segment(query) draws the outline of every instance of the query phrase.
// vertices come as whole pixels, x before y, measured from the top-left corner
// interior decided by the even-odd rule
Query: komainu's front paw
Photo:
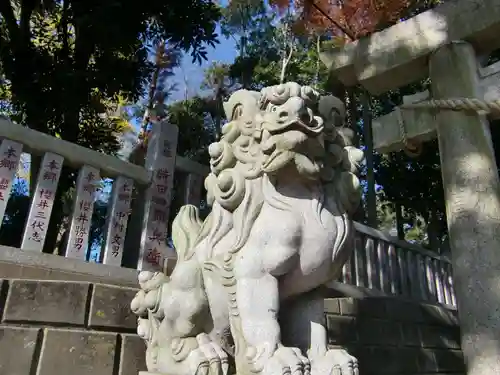
[[[138,276],[139,285],[143,291],[148,292],[157,289],[163,284],[169,281],[169,277],[160,272],[141,271]]]
[[[209,375],[227,375],[229,368],[229,361],[228,356],[224,350],[217,344],[211,340],[207,334],[201,332],[196,338],[198,342],[199,347],[198,348],[203,354],[208,361],[209,365]]]
[[[229,360],[226,352],[210,339],[207,334],[202,333],[193,338],[175,339],[172,343],[172,352],[174,361],[183,369],[181,373],[187,375],[228,375],[229,365]],[[166,366],[164,370],[172,374],[172,367]]]
[[[148,310],[157,310],[160,293],[160,288],[169,281],[169,278],[160,272],[141,271],[138,278],[141,289],[136,294],[132,301],[130,306],[133,313],[139,316],[146,317]]]
[[[247,350],[246,358],[249,362],[253,372],[261,373],[263,375],[278,375],[282,374],[301,375],[310,375],[310,366],[309,359],[302,354],[300,349],[296,348],[281,346],[275,350],[269,345],[263,345],[260,347],[252,347]]]
[[[338,348],[327,350],[325,354],[322,356],[311,358],[311,375],[359,375],[358,364],[357,359],[349,354],[346,350]]]

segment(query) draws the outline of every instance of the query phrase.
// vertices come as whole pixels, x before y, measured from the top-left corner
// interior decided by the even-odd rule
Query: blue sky
[[[234,39],[227,39],[221,35],[220,27],[218,26],[216,31],[219,36],[220,43],[214,48],[207,47],[207,60],[200,65],[196,63],[192,63],[192,59],[189,53],[185,54],[182,59],[180,66],[174,70],[174,76],[170,78],[168,84],[177,83],[177,89],[166,102],[170,103],[184,99],[187,82],[187,89],[189,97],[199,94],[204,94],[200,88],[204,77],[204,71],[210,66],[213,61],[217,61],[225,63],[229,63],[233,62],[237,55],[237,50],[235,44]],[[131,148],[136,141],[136,134],[127,134],[124,139],[124,148],[122,152],[126,157],[131,150]],[[140,129],[140,118],[131,119],[131,123],[134,127],[137,133]]]
[[[219,38],[220,44],[216,45],[216,48],[208,48],[207,61],[204,61],[201,66],[196,63],[192,63],[191,57],[188,53],[183,57],[181,66],[174,70],[175,74],[171,81],[178,84],[178,90],[174,93],[170,99],[170,101],[176,101],[184,99],[185,86],[185,76],[187,81],[188,94],[191,96],[200,92],[200,86],[203,80],[204,70],[214,61],[229,63],[233,61],[237,55],[234,39],[226,39],[224,36],[220,35],[220,29],[218,26],[217,31]]]

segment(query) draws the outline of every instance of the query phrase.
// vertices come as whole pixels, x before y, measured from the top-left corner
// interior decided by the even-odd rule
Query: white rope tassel
[[[404,147],[404,152],[410,157],[414,158],[420,155],[422,150],[422,146],[420,143],[408,140],[406,130],[402,113],[402,109],[400,107],[396,107],[396,111],[398,118],[398,122],[400,133]]]

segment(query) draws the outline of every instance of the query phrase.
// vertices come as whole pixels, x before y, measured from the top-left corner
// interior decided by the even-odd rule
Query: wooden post
[[[452,252],[454,281],[459,311],[462,339],[462,347],[468,368],[467,375],[495,375],[500,373],[500,296],[499,292],[500,254],[500,187],[497,166],[493,150],[489,127],[485,117],[472,112],[440,110],[437,115],[436,127],[439,143],[442,171],[443,184],[445,192],[446,210]],[[463,42],[456,42],[440,48],[430,57],[430,74],[434,99],[462,97],[479,98],[478,67],[475,52],[471,45]]]

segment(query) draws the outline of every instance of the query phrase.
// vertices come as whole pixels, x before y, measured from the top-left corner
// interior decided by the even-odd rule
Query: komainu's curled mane
[[[312,88],[291,82],[265,88],[261,92],[242,90],[235,92],[223,106],[229,121],[223,128],[221,139],[209,147],[211,173],[206,178],[207,201],[213,210],[203,223],[199,218],[197,208],[189,205],[181,208],[173,223],[172,231],[178,262],[169,279],[158,274],[142,273],[140,279],[142,289],[132,304],[133,309],[140,317],[139,331],[148,343],[147,357],[150,374],[190,375],[208,372],[214,375],[229,372],[227,352],[234,357],[237,373],[241,375],[260,374],[279,375],[291,372],[298,375],[320,375],[337,371],[341,375],[357,375],[357,361],[344,350],[327,348],[322,306],[312,292],[317,287],[337,277],[352,250],[353,229],[349,216],[356,209],[360,199],[360,185],[356,175],[364,154],[352,145],[352,131],[343,127],[345,110],[342,102],[333,96],[321,96]],[[280,325],[284,320],[283,311],[294,323]],[[304,330],[301,335],[293,334],[297,329]]]
[[[231,229],[235,220],[247,223],[247,227],[241,223],[240,242],[244,242],[253,221],[259,213],[265,199],[277,207],[286,208],[286,200],[280,199],[273,192],[268,180],[274,180],[280,172],[288,173],[292,168],[302,179],[319,181],[325,194],[336,200],[339,215],[353,214],[361,200],[360,185],[357,175],[360,163],[363,159],[363,153],[352,145],[353,130],[343,128],[345,110],[342,102],[336,97],[319,95],[313,88],[290,82],[285,84],[265,88],[261,92],[242,90],[235,92],[223,106],[229,122],[222,128],[222,138],[209,147],[211,172],[206,179],[207,200],[213,211],[198,238],[198,242],[208,236],[212,237],[212,246]],[[244,201],[245,206],[238,217],[229,218]],[[319,201],[311,203],[322,205],[326,197],[322,196]]]

